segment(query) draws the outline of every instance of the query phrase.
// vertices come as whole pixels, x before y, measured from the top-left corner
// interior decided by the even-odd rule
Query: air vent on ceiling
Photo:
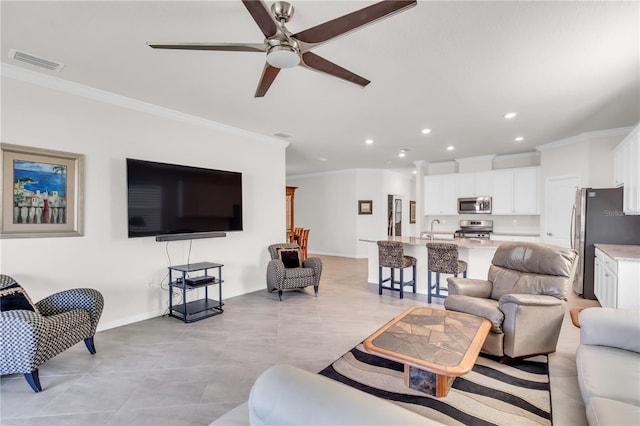
[[[288,134],[283,132],[277,132],[272,135],[282,138],[291,138],[291,135]]]
[[[21,51],[16,50],[12,48],[9,52],[9,58],[13,59],[27,63],[54,71],[59,72],[64,68],[64,64],[51,60],[40,57]]]

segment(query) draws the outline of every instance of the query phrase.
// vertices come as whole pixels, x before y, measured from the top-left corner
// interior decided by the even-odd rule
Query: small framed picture
[[[416,201],[410,201],[409,204],[409,215],[410,213],[409,222],[412,224],[416,223]]]
[[[372,200],[359,200],[358,203],[358,214],[361,215],[371,215],[372,213]]]
[[[83,212],[83,192],[82,188],[83,168],[83,155],[64,152],[6,144],[0,144],[2,155],[2,203],[0,227],[0,238],[53,237],[82,236]]]

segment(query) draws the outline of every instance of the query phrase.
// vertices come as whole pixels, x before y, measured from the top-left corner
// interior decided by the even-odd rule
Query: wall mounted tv
[[[129,238],[138,237],[184,234],[187,240],[189,234],[226,231],[239,231],[243,229],[242,201],[242,174],[238,172],[225,171],[132,159],[126,159],[127,166],[128,210],[128,234]]]

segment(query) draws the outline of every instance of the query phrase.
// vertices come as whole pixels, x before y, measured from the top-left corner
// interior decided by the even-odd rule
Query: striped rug
[[[481,354],[471,372],[466,375],[456,378],[448,395],[443,398],[436,398],[408,388],[404,384],[402,364],[367,353],[361,343],[320,372],[320,374],[371,394],[391,401],[401,406],[443,423],[453,425],[551,425],[551,403],[547,355],[538,356],[510,365],[501,364],[491,357]]]

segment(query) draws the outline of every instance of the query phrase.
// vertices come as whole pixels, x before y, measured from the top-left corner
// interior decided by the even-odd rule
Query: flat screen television
[[[139,237],[231,231],[241,231],[243,227],[242,202],[242,173],[132,159],[127,158],[128,224],[128,238]]]

